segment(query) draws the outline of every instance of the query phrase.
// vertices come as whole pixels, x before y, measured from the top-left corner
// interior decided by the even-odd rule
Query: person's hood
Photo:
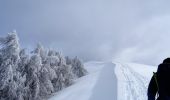
[[[158,66],[158,70],[156,71],[163,71],[164,72],[169,71],[170,73],[170,63],[163,63]]]

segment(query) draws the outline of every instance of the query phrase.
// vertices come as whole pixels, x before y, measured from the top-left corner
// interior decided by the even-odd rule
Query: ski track
[[[138,73],[136,72],[131,68],[127,65],[125,64],[121,64],[121,70],[126,82],[124,83],[125,87],[125,91],[124,89],[125,93],[124,91],[125,96],[124,100],[147,100],[147,89],[149,80]]]

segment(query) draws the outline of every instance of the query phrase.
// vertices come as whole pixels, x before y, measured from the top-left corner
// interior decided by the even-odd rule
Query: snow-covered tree
[[[71,85],[75,79],[74,76],[79,77],[80,77],[86,74],[86,70],[83,67],[83,65],[78,58],[72,59],[66,57],[66,59],[61,53],[54,51],[56,50],[46,50],[42,45],[38,44],[36,48],[33,50],[32,54],[26,54],[25,48],[20,50],[20,46],[18,40],[19,40],[16,31],[15,31],[11,33],[10,33],[5,37],[0,38],[0,100],[46,100],[49,95],[54,92],[62,90],[62,89]]]
[[[21,74],[23,77],[25,73],[26,75],[26,69],[28,65],[30,58],[29,60],[29,55],[27,55],[25,49],[23,49],[21,50],[19,56],[20,54],[20,61],[19,61],[17,70],[21,73]]]
[[[42,63],[44,63],[47,57],[47,52],[44,48],[39,42],[36,47],[32,52],[32,53],[37,54],[38,54],[41,58]]]
[[[78,58],[78,57],[73,58],[75,59],[71,59],[68,57],[66,57],[66,63],[69,65],[71,65],[71,69],[74,75],[79,78],[80,77],[81,77],[87,74],[87,70],[85,69],[83,64],[82,63]]]
[[[72,63],[72,59],[67,56],[65,57],[66,63],[67,65],[71,65]]]
[[[41,98],[39,97],[40,87],[39,80],[41,67],[42,65],[40,56],[35,54],[36,55],[33,55],[30,59],[30,63],[29,61],[27,72],[28,72],[26,76],[26,85],[28,89],[27,91],[29,96],[29,99],[32,100],[38,100]]]
[[[8,99],[10,100],[17,99],[17,95],[16,92],[18,87],[17,82],[18,78],[17,80],[17,72],[16,70],[18,66],[19,58],[20,60],[19,54],[20,50],[19,46],[18,37],[16,33],[16,31],[13,32],[8,34],[7,37],[3,38],[0,38],[0,42],[2,47],[1,50],[0,49],[2,60],[1,58],[0,75],[0,98],[3,99]]]
[[[19,56],[20,48],[18,40],[19,40],[17,34],[15,30],[14,32],[10,33],[8,33],[8,36],[4,38],[1,38],[0,41],[2,45],[1,51],[2,57],[3,55],[3,60],[12,59],[10,60],[14,63],[13,64],[17,63],[17,61],[18,61],[20,57]]]
[[[54,92],[54,88],[52,82],[51,84],[51,80],[57,75],[55,75],[55,71],[52,69],[51,69],[49,65],[44,65],[41,70],[40,73],[40,78],[39,76],[40,84],[40,96],[43,98],[47,97],[49,95]]]
[[[56,73],[52,75],[54,75],[52,79],[51,80],[51,84],[52,82],[55,91],[58,91],[68,86],[73,83],[73,79],[72,76],[73,76],[69,68],[71,67],[67,66],[65,61],[64,56],[61,55],[61,53],[59,53],[53,50],[50,50],[48,53],[48,62],[50,66],[55,72]]]

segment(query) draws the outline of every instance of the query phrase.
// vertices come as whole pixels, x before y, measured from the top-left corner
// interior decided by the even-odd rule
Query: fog
[[[21,47],[31,49],[35,47],[39,42],[48,48],[53,48],[59,51],[63,52],[64,55],[73,56],[77,56],[83,60],[84,62],[94,60],[106,61],[111,60],[125,61],[129,61],[153,65],[157,65],[162,62],[163,59],[170,56],[170,49],[169,45],[170,41],[170,29],[169,31],[170,23],[170,9],[169,5],[170,1],[166,0],[126,0],[42,0],[29,0],[25,1],[21,0],[4,0],[0,2],[0,23],[0,35],[3,36],[14,29],[16,29],[20,39]]]

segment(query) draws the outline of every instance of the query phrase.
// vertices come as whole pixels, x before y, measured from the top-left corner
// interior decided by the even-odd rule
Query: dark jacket
[[[153,75],[149,84],[148,91],[148,100],[155,100],[155,97],[157,93],[159,94],[159,98],[156,100],[170,100],[170,64],[160,64],[158,67],[158,69],[156,75],[156,79],[155,81],[155,77]],[[156,84],[156,80],[157,80],[157,83]],[[157,84],[158,83],[158,86],[157,88]]]

